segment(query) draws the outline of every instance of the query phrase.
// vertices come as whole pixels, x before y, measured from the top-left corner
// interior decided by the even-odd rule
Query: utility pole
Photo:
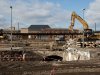
[[[11,51],[12,49],[12,6],[10,6],[11,12]]]
[[[19,21],[18,23],[18,33],[19,31]]]
[[[95,32],[96,30],[96,22],[95,24]]]
[[[83,28],[83,49],[84,47],[84,26]],[[81,10],[83,11],[83,20],[84,18],[84,13],[85,9]]]
[[[19,22],[18,23],[18,32],[16,32],[19,33]],[[19,34],[17,36],[17,40],[19,41],[19,35]],[[19,46],[19,43],[18,41],[17,46]]]

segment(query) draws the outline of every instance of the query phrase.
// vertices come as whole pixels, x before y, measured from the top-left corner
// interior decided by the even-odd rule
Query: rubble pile
[[[66,61],[70,61],[83,60],[90,60],[90,52],[88,51],[81,51],[74,48],[70,48],[66,49],[66,50],[63,54],[63,59]]]
[[[67,44],[63,46],[67,49],[64,50],[63,56],[63,60],[66,61],[70,61],[83,60],[90,60],[90,53],[87,49],[87,51],[78,50],[77,48],[73,48],[75,45],[75,41],[71,39],[68,41],[67,40]]]

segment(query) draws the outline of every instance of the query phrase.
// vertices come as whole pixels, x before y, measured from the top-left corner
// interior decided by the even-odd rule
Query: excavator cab
[[[84,29],[84,36],[88,37],[92,35],[93,35],[93,33],[92,29]]]

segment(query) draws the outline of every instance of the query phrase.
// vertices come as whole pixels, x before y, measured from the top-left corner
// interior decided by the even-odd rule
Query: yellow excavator
[[[74,12],[72,12],[71,19],[71,24],[68,29],[72,31],[73,31],[73,28],[75,23],[75,19],[77,19],[80,23],[81,21],[81,23],[83,26],[84,31],[83,29],[84,33],[85,38],[90,39],[100,39],[100,38],[97,37],[100,36],[100,35],[95,35],[92,30],[91,28],[90,30],[88,23],[78,15]]]
[[[69,26],[69,30],[73,30],[74,25],[75,21],[75,19],[79,20],[83,25],[84,30],[85,29],[89,29],[89,27],[87,23],[87,22],[74,12],[72,12],[71,19],[71,25]]]

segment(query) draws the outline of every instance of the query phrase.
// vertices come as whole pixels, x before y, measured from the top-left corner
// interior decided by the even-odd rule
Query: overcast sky
[[[100,30],[100,20],[99,22],[100,18],[100,0],[0,0],[0,28],[9,28],[10,26],[11,14],[10,16],[11,12],[10,6],[12,5],[13,7],[13,26],[17,27],[18,21],[20,25],[20,29],[22,26],[23,28],[28,27],[32,24],[34,25],[35,23],[35,25],[40,24],[44,24],[52,26],[50,27],[63,28],[68,28],[69,24],[70,26],[71,13],[74,11],[82,17],[83,17],[82,10],[83,9],[85,8],[86,9],[85,12],[85,19],[89,25],[90,28],[94,29],[94,25],[96,22],[97,26],[97,29]],[[82,29],[82,26],[76,19],[75,28],[79,28]]]

